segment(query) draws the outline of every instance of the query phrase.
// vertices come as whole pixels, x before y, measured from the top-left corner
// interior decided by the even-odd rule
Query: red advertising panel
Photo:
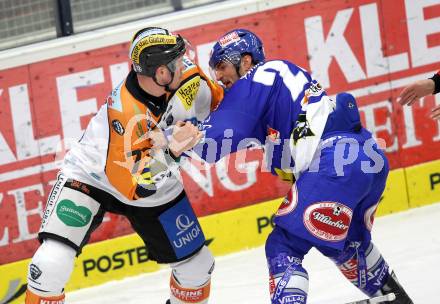
[[[378,137],[385,139],[389,159],[393,169],[418,164],[440,158],[440,123],[428,118],[429,109],[440,102],[440,97],[429,96],[413,107],[400,107],[395,100],[403,86],[419,79],[427,78],[440,68],[440,5],[428,0],[361,1],[329,0],[325,1],[311,1],[183,30],[181,34],[190,40],[195,47],[201,65],[206,66],[202,59],[208,58],[209,46],[223,33],[237,27],[250,29],[262,38],[269,59],[287,59],[311,71],[331,95],[341,91],[350,91],[357,97],[364,125]],[[121,81],[129,70],[128,55],[128,43],[70,55],[0,71],[0,223],[0,264],[30,257],[37,246],[36,236],[47,196],[59,166],[54,155],[69,148],[69,142],[80,137],[90,118],[104,102],[112,87]],[[186,188],[198,214],[206,215],[285,195],[286,185],[261,169],[261,152],[255,150],[244,160],[241,171],[224,162],[197,172],[197,183],[192,176],[184,175]],[[120,216],[108,215],[105,222],[93,236],[91,242],[131,233],[128,223]]]

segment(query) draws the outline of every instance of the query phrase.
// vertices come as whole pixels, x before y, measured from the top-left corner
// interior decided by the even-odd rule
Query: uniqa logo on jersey
[[[188,217],[188,216],[184,214],[180,214],[176,219],[176,226],[178,230],[177,235],[178,236],[177,240],[172,241],[177,248],[180,248],[191,242],[196,239],[199,235],[201,231],[199,225],[195,225],[195,222]]]

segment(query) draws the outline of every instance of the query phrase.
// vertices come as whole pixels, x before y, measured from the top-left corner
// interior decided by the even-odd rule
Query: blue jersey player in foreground
[[[302,304],[307,302],[309,276],[302,263],[304,257],[313,246],[332,260],[347,279],[371,298],[385,295],[387,303],[409,304],[413,302],[398,282],[395,275],[371,240],[371,231],[375,212],[384,190],[389,169],[387,160],[370,133],[362,127],[355,99],[349,94],[338,94],[335,102],[328,97],[317,81],[301,68],[287,61],[279,60],[266,61],[261,40],[248,30],[238,29],[225,34],[214,46],[210,60],[210,67],[214,70],[217,80],[222,82],[228,90],[219,108],[203,124],[204,140],[192,150],[208,162],[215,162],[228,153],[243,149],[256,142],[264,145],[267,162],[272,172],[284,178],[291,176],[292,181],[296,180],[276,213],[275,227],[267,239],[265,247],[270,276],[270,295],[273,304],[291,303]],[[200,134],[188,134],[188,138],[200,137]],[[174,148],[173,153],[177,156],[181,153]]]

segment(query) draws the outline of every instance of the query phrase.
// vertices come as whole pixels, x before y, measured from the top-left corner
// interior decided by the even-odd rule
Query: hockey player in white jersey
[[[38,237],[41,242],[29,265],[26,304],[64,304],[64,288],[72,272],[75,258],[89,240],[91,233],[101,224],[105,212],[112,212],[126,217],[147,246],[149,258],[158,262],[171,264],[172,272],[170,280],[170,298],[166,303],[207,303],[210,291],[210,280],[214,265],[213,257],[205,244],[205,238],[198,221],[185,193],[178,174],[168,166],[172,161],[169,150],[152,149],[152,143],[147,134],[156,127],[165,128],[179,121],[192,121],[180,124],[173,133],[177,138],[180,130],[195,128],[193,123],[204,119],[223,97],[223,89],[207,78],[199,68],[184,56],[186,49],[185,39],[164,29],[153,27],[139,30],[132,40],[130,51],[132,70],[121,84],[114,89],[96,115],[92,118],[79,142],[68,152],[48,199]]]

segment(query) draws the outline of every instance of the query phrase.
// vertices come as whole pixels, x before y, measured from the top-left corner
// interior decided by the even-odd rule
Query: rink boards
[[[440,66],[440,7],[435,0],[399,0],[391,1],[351,0],[312,1],[300,0],[249,0],[218,2],[213,6],[201,7],[198,15],[191,10],[123,25],[116,28],[94,31],[23,48],[8,57],[6,53],[0,54],[0,100],[2,104],[0,136],[0,304],[24,293],[26,268],[30,257],[38,247],[36,236],[44,209],[45,202],[59,168],[59,155],[69,149],[70,142],[80,137],[88,121],[105,101],[110,90],[121,81],[130,68],[127,55],[130,37],[141,27],[161,25],[177,31],[192,42],[200,65],[206,69],[212,43],[224,32],[238,26],[252,30],[262,38],[269,59],[287,59],[312,72],[331,95],[347,90],[356,96],[364,125],[375,137],[385,139],[387,156],[393,170],[378,215],[383,215],[440,201],[440,122],[428,118],[429,110],[440,103],[440,94],[427,97],[410,107],[397,105],[397,97],[403,87],[414,81],[430,77]],[[211,250],[218,255],[262,245],[270,230],[272,215],[281,201],[273,199],[283,195],[286,189],[277,179],[257,166],[258,155],[251,156],[243,163],[226,170],[223,162],[205,171],[197,172],[198,180],[184,179],[186,190],[203,225]],[[91,241],[78,261],[67,291],[158,269],[157,265],[148,261],[145,249],[137,236],[132,235],[129,224],[119,216],[107,215],[99,229],[93,233]],[[245,172],[237,172],[240,166]]]
[[[161,267],[148,259],[147,251],[138,235],[134,234],[88,245],[76,261],[72,278],[66,288],[67,292],[78,289],[101,284],[106,282],[157,270]],[[263,245],[266,238],[273,226],[273,217],[282,199],[278,199],[199,218],[210,249],[217,256],[239,251]],[[435,161],[402,169],[393,170],[390,174],[383,199],[377,213],[380,216],[433,203],[440,202],[440,161]],[[17,296],[15,300],[8,303],[23,303],[26,280],[27,267],[29,259],[0,266],[0,285],[3,291],[0,295],[0,303]]]
[[[81,137],[88,122],[105,102],[111,89],[121,82],[131,67],[127,54],[130,38],[140,27],[159,25],[171,27],[191,41],[199,64],[206,69],[212,44],[220,35],[234,27],[248,28],[258,34],[265,43],[265,50],[269,59],[287,59],[310,71],[331,96],[342,91],[348,91],[355,95],[363,124],[374,136],[384,141],[390,166],[394,170],[411,167],[440,159],[440,122],[428,118],[433,105],[440,105],[440,94],[424,98],[410,107],[401,107],[396,100],[403,87],[414,81],[429,77],[440,68],[440,16],[436,0],[399,0],[391,1],[351,0],[312,1],[294,0],[247,0],[243,1],[223,1],[199,9],[197,14],[190,10],[98,31],[89,32],[0,53],[0,120],[0,240],[0,265],[30,258],[38,247],[36,238],[44,211],[45,202],[55,180],[64,153],[69,150],[72,143]],[[248,206],[283,196],[288,189],[255,162],[261,163],[261,157],[252,154],[236,166],[228,165],[222,161],[206,170],[182,177],[197,215],[205,216]],[[107,215],[102,225],[92,235],[91,243],[131,234],[132,228],[122,217]],[[411,187],[399,183],[398,195],[410,194],[412,201],[421,201],[427,194],[418,186],[411,190],[418,178],[408,171],[407,180]],[[434,185],[439,179],[435,172],[429,177]]]

